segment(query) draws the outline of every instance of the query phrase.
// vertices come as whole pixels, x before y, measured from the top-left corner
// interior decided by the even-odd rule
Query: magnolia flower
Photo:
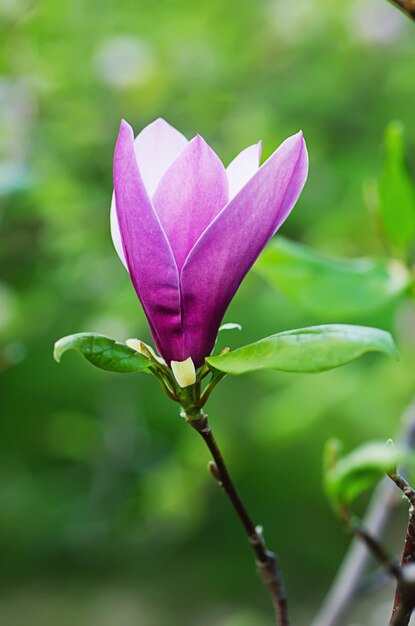
[[[161,118],[143,129],[136,139],[129,124],[122,120],[114,158],[114,196],[111,211],[111,227],[113,242],[120,258],[129,272],[131,280],[146,315],[157,350],[167,363],[191,359],[197,368],[212,351],[222,318],[243,279],[267,243],[287,217],[299,197],[307,176],[308,160],[305,143],[301,131],[285,141],[260,168],[261,142],[246,148],[225,168],[216,154],[198,134],[190,141]]]

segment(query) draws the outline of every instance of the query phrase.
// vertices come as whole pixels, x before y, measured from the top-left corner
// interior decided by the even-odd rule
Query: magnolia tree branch
[[[398,8],[410,18],[415,21],[415,0],[389,0],[391,4]]]
[[[317,615],[313,621],[311,626],[337,626],[341,624],[344,616],[348,611],[357,592],[362,578],[366,572],[370,558],[370,552],[367,545],[356,537],[353,541],[329,592],[326,597]],[[397,501],[395,487],[386,477],[376,490],[368,512],[364,521],[365,528],[376,537],[382,536],[389,519],[391,511],[395,508]]]
[[[311,626],[339,626],[344,616],[350,607],[359,587],[361,580],[367,569],[370,557],[370,552],[366,544],[356,538],[353,542],[333,583],[333,584]],[[381,537],[387,525],[391,514],[399,503],[399,499],[394,485],[386,476],[375,491],[367,514],[363,522],[365,528],[374,536]],[[403,445],[409,449],[415,449],[415,399],[405,412],[402,418],[402,433],[400,437]]]
[[[415,564],[415,491],[403,477],[397,473],[388,474],[409,501],[409,517],[405,542],[401,563],[403,569],[409,565]],[[405,578],[399,581],[397,585],[392,613],[390,624],[393,626],[408,626],[415,604],[415,586],[410,584],[410,579],[409,581]]]
[[[369,532],[359,520],[355,519],[356,520],[348,520],[347,523],[356,537],[365,544],[367,548],[372,555],[391,577],[395,578],[399,582],[401,578],[401,567],[390,558],[377,538]]]
[[[398,580],[397,591],[398,600],[396,605],[394,605],[393,611],[389,626],[408,626],[415,606],[415,566],[413,563],[401,567],[401,576]]]
[[[343,521],[352,531],[358,539],[364,543],[373,556],[387,572],[391,576],[396,579],[397,585],[393,609],[390,621],[390,626],[408,626],[415,606],[415,491],[405,479],[395,471],[388,474],[392,481],[397,485],[409,502],[410,506],[408,527],[402,559],[400,565],[390,558],[377,538],[369,532],[359,520],[351,516],[346,508],[343,512]]]
[[[277,623],[281,626],[289,626],[290,622],[288,614],[287,600],[283,581],[277,556],[267,549],[260,528],[256,526],[241,499],[237,491],[211,429],[206,414],[200,412],[198,417],[187,420],[190,425],[199,433],[211,453],[213,460],[209,465],[209,471],[224,491],[228,498],[245,530],[249,542],[255,554],[257,569],[270,594],[274,606]]]
[[[390,558],[377,538],[371,535],[358,520],[349,517],[346,511],[344,520],[354,533],[367,547],[374,557],[382,566],[397,582],[397,587],[392,615],[388,626],[408,626],[415,606],[415,580],[414,547],[415,529],[413,508],[415,501],[415,492],[410,486],[407,481],[397,474],[393,473],[389,475],[410,501],[411,510],[405,546],[401,565],[397,564]]]

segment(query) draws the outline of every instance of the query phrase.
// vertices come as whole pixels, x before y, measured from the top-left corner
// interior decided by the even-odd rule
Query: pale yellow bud
[[[149,355],[148,352],[148,347],[140,340],[133,338],[125,340],[126,345],[137,352],[147,357],[148,359]]]
[[[180,387],[184,388],[190,386],[196,382],[196,372],[194,364],[191,357],[190,357],[183,361],[171,361],[171,368],[176,380]]]
[[[131,338],[126,340],[126,345],[146,357],[162,365],[166,365],[165,361],[160,357],[156,354],[152,347],[142,341],[135,338]]]

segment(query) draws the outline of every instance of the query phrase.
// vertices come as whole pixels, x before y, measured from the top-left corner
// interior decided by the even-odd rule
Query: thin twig
[[[355,538],[352,543],[333,583],[317,615],[312,623],[312,626],[338,626],[342,621],[343,617],[349,609],[359,587],[360,582],[367,569],[370,558],[370,553],[364,543]],[[388,523],[392,512],[399,503],[395,488],[392,482],[386,477],[379,485],[374,493],[367,513],[363,521],[365,528],[374,536],[381,537]],[[415,448],[415,400],[408,407],[402,418],[402,433],[400,437],[403,446],[409,449]]]
[[[391,4],[398,8],[400,10],[411,19],[415,21],[415,0],[389,0]]]
[[[386,552],[378,538],[371,534],[357,518],[348,521],[348,524],[355,536],[364,543],[372,555],[390,576],[394,578],[399,582],[401,579],[401,568]]]
[[[365,544],[356,538],[352,542],[334,581],[317,615],[312,623],[312,626],[337,626],[342,623],[342,619],[350,607],[351,603],[357,592],[361,580],[366,571],[370,558],[370,553]],[[381,536],[388,522],[391,512],[395,506],[396,500],[396,492],[393,485],[386,477],[376,489],[367,514],[364,519],[364,524],[367,529],[376,536]]]
[[[387,474],[391,479],[398,487],[402,491],[403,495],[407,498],[412,507],[415,507],[415,490],[408,482],[404,477],[397,472],[391,472]]]
[[[153,369],[153,372],[156,377],[160,383],[163,390],[167,395],[169,398],[176,402],[180,401],[174,393],[169,387],[164,379],[162,374],[155,369]]]
[[[203,412],[198,418],[188,420],[189,424],[200,434],[207,446],[214,460],[214,464],[210,463],[209,468],[211,474],[223,489],[231,503],[244,528],[249,541],[255,554],[258,571],[271,596],[277,621],[282,626],[289,626],[290,623],[285,590],[279,563],[276,555],[267,549],[260,528],[256,526],[241,499],[237,491],[212,432],[207,417]]]

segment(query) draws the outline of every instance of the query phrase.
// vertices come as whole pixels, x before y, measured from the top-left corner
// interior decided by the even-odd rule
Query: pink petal
[[[228,184],[225,170],[222,163],[216,154],[200,136],[196,136],[193,140],[189,142],[161,179],[153,198],[153,202],[172,249],[178,268],[181,268],[189,252],[199,237],[225,205],[228,198]]]
[[[141,130],[135,141],[134,146],[140,173],[148,194],[152,196],[162,176],[178,155],[188,143],[187,139],[178,131],[163,119],[159,118]],[[113,242],[119,257],[126,268],[127,266],[122,244],[115,204],[115,196],[113,195],[110,214],[111,234]]]
[[[124,253],[132,282],[146,314],[158,349],[166,360],[175,358],[165,351],[170,350],[181,356],[182,336],[178,271],[168,241],[142,181],[135,156],[133,130],[124,120],[121,126],[114,157],[114,182],[116,209]]]
[[[190,253],[181,272],[182,317],[186,340],[184,353],[192,355],[195,362],[199,364],[212,349],[221,320],[230,302],[244,277],[268,241],[284,221],[297,201],[307,177],[308,159],[302,132],[286,140],[221,212],[202,235]]]
[[[177,130],[169,124],[163,118],[159,118],[148,125],[140,132],[135,141],[135,151],[139,167],[142,180],[150,197],[152,197],[161,178],[171,164],[185,147],[189,141]]]
[[[231,162],[226,169],[229,185],[229,200],[231,200],[253,176],[259,168],[260,159],[262,150],[262,142],[248,147],[238,154]]]

